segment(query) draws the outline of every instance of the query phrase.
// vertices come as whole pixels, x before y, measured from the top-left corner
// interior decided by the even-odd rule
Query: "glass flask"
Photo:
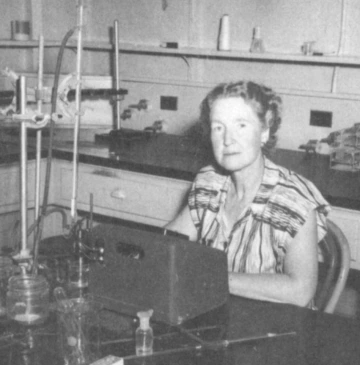
[[[57,287],[55,294],[57,305],[58,339],[59,349],[61,354],[64,359],[66,365],[87,365],[97,360],[100,356],[99,349],[99,331],[100,319],[99,312],[101,309],[101,305],[93,300],[92,296],[85,296],[81,298],[75,298],[67,299],[62,289]]]
[[[43,323],[49,315],[49,284],[43,276],[39,275],[21,274],[23,275],[12,276],[9,280],[6,304],[8,317],[23,324],[28,325]]]
[[[8,281],[11,276],[13,273],[13,266],[12,261],[9,257],[1,256],[0,257],[0,316],[2,316],[6,314],[6,297],[8,285]]]

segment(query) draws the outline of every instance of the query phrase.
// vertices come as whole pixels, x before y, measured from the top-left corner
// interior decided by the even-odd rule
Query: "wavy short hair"
[[[215,101],[222,98],[236,97],[240,97],[253,108],[264,128],[269,128],[269,138],[265,145],[262,148],[265,155],[275,147],[277,140],[276,134],[281,124],[282,100],[271,88],[251,81],[238,81],[240,82],[228,83],[224,83],[217,86],[209,92],[201,104],[200,111],[200,119],[208,128],[210,124],[210,115],[212,107]]]

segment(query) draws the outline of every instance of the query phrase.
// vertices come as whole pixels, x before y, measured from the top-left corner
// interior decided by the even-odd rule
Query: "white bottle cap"
[[[153,313],[153,310],[151,309],[147,311],[141,311],[137,313],[137,315],[140,321],[140,328],[144,329],[148,329],[149,327],[149,322],[151,317]]]

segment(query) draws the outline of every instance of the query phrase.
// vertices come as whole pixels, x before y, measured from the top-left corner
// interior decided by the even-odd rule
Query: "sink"
[[[141,130],[127,129],[123,128],[118,130],[113,130],[108,133],[104,134],[99,134],[95,135],[95,143],[107,144],[114,147],[117,146],[125,146],[129,147],[131,145],[136,142],[141,142],[149,140],[151,137],[157,135],[151,130]]]

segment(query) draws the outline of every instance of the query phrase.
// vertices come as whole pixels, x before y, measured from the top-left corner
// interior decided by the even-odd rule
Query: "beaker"
[[[79,298],[67,299],[65,305],[57,304],[58,337],[61,354],[65,361],[65,365],[83,365],[91,363],[99,358],[99,312],[101,308],[99,304],[95,302],[91,296],[87,296]]]
[[[6,303],[7,313],[8,317],[23,324],[29,325],[43,323],[49,315],[49,285],[45,278],[40,275],[22,274],[13,276],[9,279]]]
[[[67,290],[69,297],[75,297],[82,296],[78,293],[86,293],[89,285],[90,263],[82,258],[78,259],[73,261],[68,261],[68,273]]]
[[[2,316],[6,314],[6,297],[8,286],[8,281],[11,276],[13,273],[13,266],[12,261],[9,257],[1,256],[0,257],[0,316]]]

